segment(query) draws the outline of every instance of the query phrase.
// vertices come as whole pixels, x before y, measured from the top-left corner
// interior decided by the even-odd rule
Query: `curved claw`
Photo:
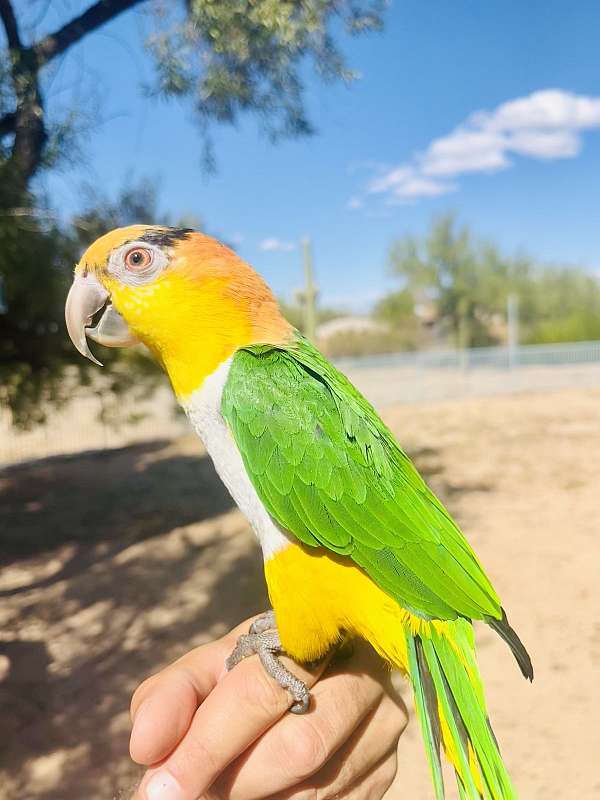
[[[310,693],[307,687],[303,684],[305,690],[305,694],[295,698],[295,701],[290,708],[289,711],[294,714],[299,715],[306,713],[309,709],[310,701]]]
[[[234,668],[240,661],[254,654],[258,655],[262,665],[267,673],[277,682],[279,686],[289,692],[293,700],[290,711],[295,714],[303,714],[308,710],[310,702],[310,693],[305,683],[298,678],[282,664],[278,657],[282,650],[278,631],[274,629],[258,633],[250,633],[242,635],[238,638],[235,648],[225,662],[228,671]]]

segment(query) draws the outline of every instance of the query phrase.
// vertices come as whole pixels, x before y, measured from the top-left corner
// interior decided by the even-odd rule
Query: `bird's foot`
[[[290,693],[294,701],[290,709],[291,713],[300,714],[306,713],[309,707],[310,693],[305,683],[293,675],[281,662],[278,657],[283,651],[278,631],[276,627],[274,612],[270,611],[260,617],[251,625],[249,633],[240,636],[233,651],[226,661],[227,670],[233,669],[240,661],[254,654],[258,656],[265,671],[284,689]]]
[[[268,611],[262,614],[250,625],[249,632],[251,634],[260,634],[270,630],[276,630],[277,628],[275,616],[275,612],[270,608]]]

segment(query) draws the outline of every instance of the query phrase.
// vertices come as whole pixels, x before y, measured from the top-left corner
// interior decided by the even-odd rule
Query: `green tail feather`
[[[439,718],[435,704],[431,706],[431,699],[425,687],[432,684],[428,672],[423,673],[421,664],[417,654],[417,647],[418,637],[407,634],[407,646],[409,661],[409,668],[414,692],[415,704],[423,735],[427,757],[432,775],[436,800],[444,800],[444,786],[440,758],[440,743]]]
[[[444,721],[444,736],[452,740],[445,745],[450,745],[455,753],[458,764],[456,775],[461,800],[516,800],[517,796],[503,762],[486,711],[482,685],[476,662],[471,625],[465,620],[457,620],[453,625],[454,641],[465,658],[463,664],[454,647],[445,636],[434,631],[427,637],[406,633],[410,675],[414,691],[416,711],[420,722],[433,781],[436,800],[444,800],[444,788],[440,760],[440,714]]]

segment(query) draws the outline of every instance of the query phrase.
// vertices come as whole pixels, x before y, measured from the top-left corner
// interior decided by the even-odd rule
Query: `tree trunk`
[[[10,0],[0,0],[0,17],[6,33],[15,101],[15,110],[4,115],[0,120],[0,136],[14,135],[10,156],[0,167],[0,206],[7,207],[22,205],[30,181],[43,163],[44,150],[48,137],[45,125],[44,105],[39,82],[39,73],[44,65],[79,41],[85,36],[123,12],[145,0],[99,0],[80,15],[31,46],[25,46],[21,40],[18,23]]]

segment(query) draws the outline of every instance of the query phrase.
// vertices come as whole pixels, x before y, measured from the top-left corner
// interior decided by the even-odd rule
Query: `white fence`
[[[338,360],[338,366],[376,406],[381,408],[399,403],[425,403],[469,397],[481,397],[520,392],[543,392],[572,388],[600,387],[600,341],[570,344],[522,346],[510,350],[502,347],[473,349],[466,351],[433,351],[384,355]],[[156,438],[170,438],[189,430],[184,417],[175,415],[170,390],[165,386],[140,406],[130,409],[137,414],[143,413],[142,420],[134,424],[124,423],[117,427],[101,420],[102,401],[98,394],[80,390],[66,409],[50,414],[47,422],[28,432],[18,432],[11,426],[9,411],[0,409],[0,466],[23,461],[85,450],[111,448]]]
[[[344,370],[360,367],[404,366],[430,368],[454,368],[469,369],[486,368],[507,369],[526,366],[560,366],[578,364],[600,364],[600,341],[536,345],[523,345],[512,348],[506,347],[481,347],[461,351],[455,350],[437,350],[399,353],[339,359],[336,363]]]
[[[431,402],[466,397],[479,397],[522,392],[544,392],[563,389],[600,386],[600,341],[575,343],[519,346],[511,349],[504,347],[478,348],[462,351],[453,350],[395,354],[338,360],[338,365],[377,407],[383,407],[397,403]]]
[[[0,467],[23,461],[89,450],[102,450],[159,438],[173,438],[188,430],[185,417],[177,411],[172,393],[165,385],[143,402],[134,404],[125,397],[119,399],[120,409],[118,425],[104,420],[103,415],[106,406],[100,392],[82,388],[75,393],[70,403],[59,411],[50,412],[45,422],[28,431],[17,431],[11,424],[9,410],[0,408]],[[136,421],[127,421],[135,415]]]

